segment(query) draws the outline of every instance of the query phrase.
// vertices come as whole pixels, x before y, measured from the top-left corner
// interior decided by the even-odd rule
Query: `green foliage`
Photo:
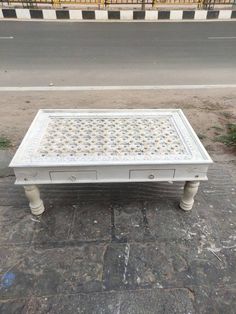
[[[0,137],[0,149],[5,149],[10,147],[11,145],[11,144],[10,140],[5,137]]]
[[[206,135],[198,133],[199,134],[197,134],[199,139],[202,140],[204,140],[206,137]]]
[[[226,135],[219,136],[216,140],[225,144],[228,146],[236,146],[236,124],[228,124],[228,134]]]
[[[220,127],[216,125],[211,127],[217,131],[223,131],[223,128]]]
[[[222,115],[227,119],[233,118],[232,117],[232,113],[228,112],[222,112]]]

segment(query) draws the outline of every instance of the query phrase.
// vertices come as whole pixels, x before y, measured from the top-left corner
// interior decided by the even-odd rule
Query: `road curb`
[[[236,10],[163,10],[159,11],[155,10],[144,11],[122,10],[113,11],[105,10],[75,10],[57,9],[59,10],[51,9],[6,9],[2,8],[0,11],[0,20],[8,19],[27,20],[57,20],[90,21],[94,20],[99,21],[148,21],[167,21],[165,20],[174,21],[189,20],[193,21],[216,20],[236,20]]]

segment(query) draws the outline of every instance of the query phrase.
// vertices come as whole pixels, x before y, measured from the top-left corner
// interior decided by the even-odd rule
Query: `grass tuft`
[[[227,119],[233,118],[232,117],[232,113],[228,112],[222,112],[222,115]]]
[[[216,125],[211,127],[213,128],[211,129],[214,129],[219,132],[225,130],[223,128]]]
[[[216,141],[221,142],[228,146],[236,146],[236,124],[229,124],[227,125],[228,129],[228,134],[220,136],[216,138]]]
[[[200,140],[204,140],[206,137],[206,135],[198,133],[197,135]]]
[[[5,149],[10,147],[11,145],[11,144],[10,140],[5,137],[0,137],[0,149]]]

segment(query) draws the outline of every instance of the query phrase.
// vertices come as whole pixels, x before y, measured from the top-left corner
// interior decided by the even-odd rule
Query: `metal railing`
[[[90,5],[96,6],[99,8],[106,8],[112,5],[140,5],[142,9],[145,9],[145,5],[155,7],[161,6],[176,5],[184,6],[185,5],[194,5],[199,8],[214,8],[215,5],[234,5],[236,0],[0,0],[0,4],[4,5],[21,5],[24,7],[36,7],[44,5],[49,5],[58,8],[63,7],[67,5],[85,5],[92,6]]]
[[[100,3],[101,0],[0,0],[0,3],[15,4],[30,5],[28,6],[35,4],[41,5],[46,4],[55,6],[60,5],[58,6],[69,4],[67,5],[75,4],[79,5],[81,4],[85,4],[89,5],[94,4],[96,5]]]
[[[205,9],[214,9],[215,5],[231,5],[231,7],[234,3],[235,5],[235,0],[202,0],[202,8]]]

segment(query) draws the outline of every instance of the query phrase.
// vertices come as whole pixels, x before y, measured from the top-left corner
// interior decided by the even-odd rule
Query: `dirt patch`
[[[223,144],[215,141],[217,136],[227,133],[227,123],[235,123],[236,119],[236,90],[224,89],[218,90],[198,90],[176,91],[112,91],[56,92],[20,92],[16,93],[7,92],[1,94],[0,107],[0,136],[4,136],[10,139],[12,144],[12,150],[16,150],[36,113],[39,109],[46,108],[56,108],[60,109],[65,108],[118,108],[122,109],[131,108],[178,108],[182,109],[209,153],[232,155],[233,158],[235,151]]]

